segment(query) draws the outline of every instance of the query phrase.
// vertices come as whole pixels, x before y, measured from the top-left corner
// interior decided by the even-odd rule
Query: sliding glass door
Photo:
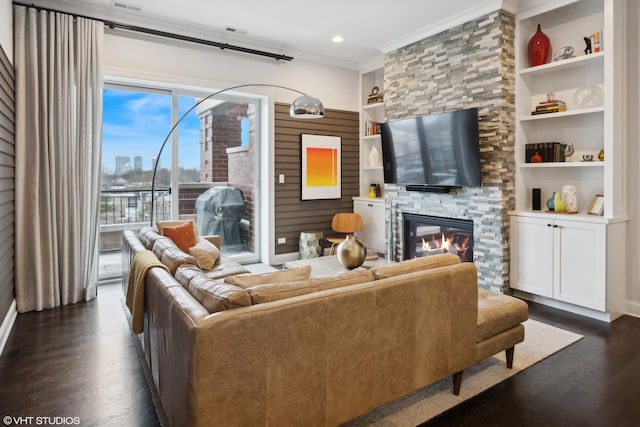
[[[259,100],[238,96],[207,99],[187,115],[178,128],[177,160],[179,173],[173,175],[172,188],[179,188],[179,200],[174,196],[174,218],[195,215],[199,234],[204,235],[215,234],[221,236],[222,252],[235,258],[241,262],[255,262],[259,260],[258,245],[259,171]],[[178,112],[180,117],[190,108],[202,99],[203,95],[182,93],[177,96]]]
[[[195,219],[200,235],[217,234],[221,236],[223,252],[241,262],[258,262],[259,210],[259,122],[260,101],[251,97],[235,96],[208,100],[191,111],[172,134],[159,159],[155,181],[153,222],[165,219]],[[113,253],[114,262],[120,247],[121,234],[124,229],[137,230],[151,223],[151,184],[154,165],[161,145],[173,123],[208,93],[147,86],[108,84],[104,91],[101,218],[101,278],[109,275],[109,254]]]

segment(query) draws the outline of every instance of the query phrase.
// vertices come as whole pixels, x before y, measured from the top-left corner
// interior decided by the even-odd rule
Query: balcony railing
[[[116,251],[121,249],[122,231],[127,230],[137,231],[151,223],[150,213],[151,189],[109,189],[101,192],[100,207],[100,247],[101,253]],[[193,217],[195,213],[195,199],[215,183],[180,183],[180,198],[178,202],[179,218],[184,219]],[[154,210],[154,222],[171,219],[171,203],[172,197],[170,188],[155,189]]]
[[[133,190],[125,189],[120,190],[110,189],[101,192],[100,207],[100,280],[107,280],[119,277],[121,272],[121,257],[118,252],[122,246],[122,234],[124,230],[131,230],[137,233],[142,228],[149,225],[151,221],[150,215],[151,193],[150,189]],[[198,196],[213,186],[226,186],[228,183],[197,183],[181,183],[178,203],[179,219],[195,218],[195,203]],[[154,221],[171,219],[171,201],[172,197],[170,188],[155,189]]]
[[[120,277],[121,271],[121,256],[118,252],[122,246],[122,232],[128,229],[136,232],[150,223],[151,190],[108,190],[101,192],[100,205],[100,279],[104,281]],[[169,189],[161,189],[155,191],[155,200],[154,217],[158,220],[169,219],[171,215],[171,194]]]
[[[109,190],[101,192],[100,207],[100,225],[106,225],[141,223],[150,223],[151,190]],[[155,220],[162,220],[171,218],[171,194],[170,189],[157,189],[155,192],[154,212]]]

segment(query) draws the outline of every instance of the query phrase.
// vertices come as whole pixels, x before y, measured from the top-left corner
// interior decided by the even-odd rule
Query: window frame
[[[254,250],[246,255],[239,256],[235,259],[242,263],[260,262],[263,248],[263,227],[269,227],[267,223],[261,223],[263,209],[261,197],[263,185],[262,156],[268,155],[268,151],[262,152],[261,147],[266,145],[262,140],[267,134],[262,127],[264,123],[268,122],[263,115],[269,110],[264,107],[268,104],[269,95],[262,92],[249,92],[235,89],[215,96],[211,99],[219,99],[227,102],[246,103],[254,103],[256,112],[255,117],[254,166],[255,170],[254,174],[256,193],[253,216],[251,220],[254,224]],[[171,127],[179,119],[179,96],[198,97],[205,97],[222,89],[216,89],[142,80],[111,76],[104,76],[104,89],[108,89],[168,95],[171,97]],[[179,126],[171,134],[171,218],[179,218],[180,174],[176,172],[179,171]],[[162,141],[158,141],[158,151]]]

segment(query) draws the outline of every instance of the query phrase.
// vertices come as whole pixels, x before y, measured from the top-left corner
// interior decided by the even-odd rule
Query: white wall
[[[13,9],[11,0],[0,0],[0,45],[7,55],[10,61],[13,63]]]
[[[277,84],[293,88],[315,96],[322,100],[326,108],[358,111],[358,72],[294,59],[290,62],[282,61],[200,45],[166,39],[128,35],[121,32],[107,31],[105,38],[105,73],[113,75],[124,75],[155,80],[167,80],[175,82],[178,77],[180,83],[207,86],[217,86],[222,88],[235,84],[260,83]],[[298,95],[289,91],[277,91],[275,101],[291,102]]]
[[[640,186],[640,134],[640,85],[637,80],[640,72],[640,56],[638,50],[640,43],[640,33],[637,24],[640,20],[640,7],[637,1],[628,1],[627,6],[627,73],[626,77],[627,91],[627,119],[626,128],[627,134],[628,184],[627,188],[628,206],[630,219],[629,223],[627,253],[628,279],[626,292],[627,298],[627,312],[636,316],[640,316],[640,263],[638,257],[640,253],[640,195],[638,190]]]

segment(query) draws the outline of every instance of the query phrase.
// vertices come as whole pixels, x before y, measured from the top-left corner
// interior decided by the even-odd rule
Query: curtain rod
[[[126,24],[99,18],[91,17],[49,8],[14,1],[13,5],[21,6],[29,8],[33,8],[39,11],[53,12],[65,14],[69,15],[75,18],[81,18],[94,20],[102,22],[106,26],[112,29],[120,29],[137,32],[162,37],[168,38],[220,48],[222,50],[226,49],[250,54],[272,58],[278,60],[292,61],[295,58],[285,55],[235,45],[203,39],[153,29],[139,26]]]

